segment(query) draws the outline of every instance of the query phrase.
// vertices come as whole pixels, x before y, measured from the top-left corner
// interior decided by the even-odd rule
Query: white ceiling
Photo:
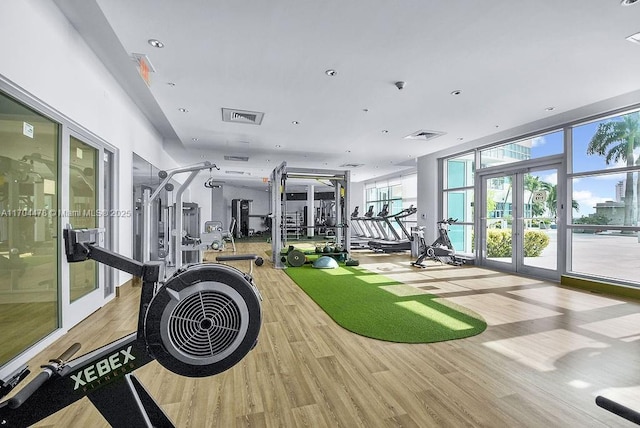
[[[225,171],[245,171],[256,184],[283,161],[298,168],[344,169],[343,164],[364,164],[351,170],[354,182],[415,167],[414,158],[639,89],[640,46],[624,39],[640,30],[640,5],[622,6],[619,0],[537,0],[533,1],[405,0],[243,0],[55,0],[58,5],[165,138],[166,149],[181,165],[209,160],[222,168],[216,174],[226,178]],[[222,122],[222,107],[265,112],[261,126]],[[131,53],[146,54],[155,69],[149,89],[137,74]],[[414,141],[403,138],[419,129],[446,133],[430,141]],[[223,156],[249,156],[249,162],[225,161]],[[164,42],[162,50],[149,46],[149,38]],[[406,81],[405,89],[397,90],[395,81]],[[334,68],[338,73],[331,78],[324,72]]]

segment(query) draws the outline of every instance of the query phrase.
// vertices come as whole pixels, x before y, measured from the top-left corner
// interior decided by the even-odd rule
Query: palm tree
[[[538,202],[533,202],[533,197],[535,192],[542,189],[542,181],[540,181],[539,177],[533,175],[528,172],[524,177],[524,186],[525,190],[529,192],[528,203],[526,206],[528,206],[530,210],[530,217],[538,217],[543,215],[545,210],[544,205]],[[530,227],[531,220],[530,218],[528,221]]]
[[[620,161],[625,161],[628,167],[633,167],[635,164],[634,149],[640,144],[640,112],[635,112],[621,117],[621,120],[615,120],[599,124],[598,127],[587,148],[587,154],[597,154],[605,157],[605,161],[607,165]],[[625,194],[625,202],[624,225],[628,226],[635,222],[634,215],[634,173],[630,171],[626,173]],[[637,187],[640,191],[640,180]]]
[[[542,181],[542,187],[548,194],[546,202],[547,209],[548,209],[551,217],[556,218],[557,214],[557,184],[553,184]],[[579,204],[576,200],[572,199],[571,204],[572,204],[572,208],[579,212]]]

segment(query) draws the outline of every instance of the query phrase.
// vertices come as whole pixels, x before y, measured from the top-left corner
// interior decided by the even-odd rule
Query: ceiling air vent
[[[420,140],[429,140],[440,136],[446,134],[443,132],[434,131],[426,130],[420,130],[404,137],[405,139]]]
[[[355,168],[363,166],[365,164],[351,163],[346,163],[341,165],[338,167],[345,168]]]
[[[249,124],[260,125],[262,121],[264,116],[264,112],[258,112],[225,108],[222,108],[222,120],[226,122]]]
[[[234,161],[247,162],[249,159],[249,157],[247,156],[225,155],[224,158],[224,160],[230,161]]]

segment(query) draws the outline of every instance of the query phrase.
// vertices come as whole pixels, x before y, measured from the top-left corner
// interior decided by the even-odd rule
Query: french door
[[[559,189],[558,184],[564,182],[557,177],[563,172],[561,161],[551,162],[526,162],[485,169],[478,173],[481,195],[481,203],[478,228],[479,234],[477,257],[479,264],[502,270],[559,280],[561,260],[558,253],[558,226],[562,229],[562,218],[564,189]]]

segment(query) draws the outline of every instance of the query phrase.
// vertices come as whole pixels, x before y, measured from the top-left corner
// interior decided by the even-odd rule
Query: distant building
[[[615,201],[618,202],[622,202],[624,201],[625,189],[625,184],[626,180],[620,180],[615,186]]]
[[[620,201],[608,201],[601,203],[597,203],[595,207],[595,214],[599,216],[604,216],[609,220],[607,224],[620,225],[624,224],[624,220],[625,206],[624,202]],[[616,187],[616,198],[618,193],[618,184]]]

